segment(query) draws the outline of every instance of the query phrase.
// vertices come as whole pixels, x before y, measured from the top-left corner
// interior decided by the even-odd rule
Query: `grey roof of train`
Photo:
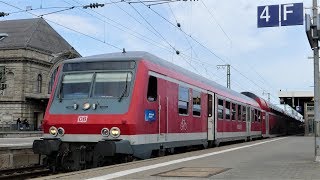
[[[75,51],[72,46],[51,27],[44,19],[40,18],[35,18],[31,19],[27,19],[11,20],[0,21],[0,34],[7,34],[8,36],[0,40],[0,49],[14,49],[27,48],[31,48],[49,53],[58,53],[73,49]]]
[[[106,61],[110,60],[110,61],[114,60],[118,61],[131,59],[134,60],[142,60],[140,59],[148,60],[165,67],[170,69],[174,71],[177,71],[185,75],[190,77],[195,80],[200,80],[202,83],[211,85],[222,91],[232,94],[232,95],[252,102],[257,105],[257,102],[251,98],[250,98],[235,91],[227,88],[213,81],[201,76],[194,73],[179,66],[167,61],[147,52],[141,51],[128,51],[130,52],[122,53],[120,52],[116,53],[112,53],[97,55],[67,60],[63,63],[75,62],[79,60],[82,60],[83,62],[94,61]]]

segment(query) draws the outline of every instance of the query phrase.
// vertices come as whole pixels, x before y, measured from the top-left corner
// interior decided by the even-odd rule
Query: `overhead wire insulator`
[[[0,17],[8,16],[9,14],[10,13],[0,12]]]
[[[91,3],[88,5],[83,6],[84,9],[91,8],[95,8],[104,7],[105,4],[93,3]]]

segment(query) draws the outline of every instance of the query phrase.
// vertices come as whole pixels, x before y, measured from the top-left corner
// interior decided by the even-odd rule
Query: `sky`
[[[304,3],[304,12],[309,14],[312,0],[303,1],[291,0],[215,0],[181,1],[159,4],[154,3],[150,7],[138,0],[130,0],[137,3],[122,2],[115,0],[98,0],[94,1],[86,0],[0,0],[0,12],[10,13],[7,17],[0,17],[0,20],[35,18],[40,15],[64,38],[83,56],[87,56],[122,51],[123,47],[128,51],[146,51],[225,86],[227,85],[227,68],[218,68],[217,65],[231,64],[231,89],[238,92],[249,91],[267,99],[267,93],[271,94],[271,102],[279,105],[278,91],[313,91],[313,60],[308,58],[313,54],[306,36],[304,25],[296,26],[257,28],[257,6],[294,3]],[[105,5],[104,7],[83,9],[82,6],[97,2]],[[179,55],[175,52],[179,51]]]

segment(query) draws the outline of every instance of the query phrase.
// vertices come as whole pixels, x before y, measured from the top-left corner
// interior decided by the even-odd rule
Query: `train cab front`
[[[49,166],[66,170],[77,170],[100,166],[107,164],[116,159],[119,159],[118,155],[125,157],[132,155],[133,153],[130,143],[126,138],[135,129],[132,115],[128,112],[130,104],[135,76],[136,66],[135,61],[88,61],[82,62],[76,61],[72,61],[64,64],[59,73],[57,82],[50,100],[43,125],[44,131],[44,138],[33,142],[33,151],[37,154],[41,154],[46,155],[45,163]]]

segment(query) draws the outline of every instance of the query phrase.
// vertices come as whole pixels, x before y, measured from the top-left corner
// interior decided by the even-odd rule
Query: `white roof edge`
[[[284,97],[314,97],[314,92],[312,91],[278,91],[278,96],[279,98]]]

